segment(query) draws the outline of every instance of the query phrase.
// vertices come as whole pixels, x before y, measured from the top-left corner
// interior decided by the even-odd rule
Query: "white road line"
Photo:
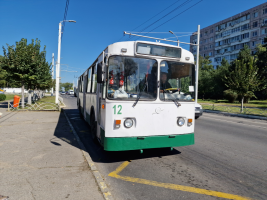
[[[250,122],[264,125],[267,125],[267,120],[266,123],[262,123],[254,121],[252,120],[256,120],[258,119],[254,119],[240,118],[231,118],[233,119],[245,121],[252,123]],[[207,114],[205,112],[205,115],[202,116],[206,117]],[[209,114],[207,115],[213,116],[215,115]],[[223,117],[225,116],[221,116],[219,117]],[[218,117],[217,115],[216,117]]]
[[[258,126],[249,124],[242,123],[230,121],[220,119],[216,119],[204,116],[206,117],[203,118],[207,118],[212,119],[218,121],[222,121],[226,122],[235,123],[241,125],[254,126],[255,127],[267,129],[267,127]]]

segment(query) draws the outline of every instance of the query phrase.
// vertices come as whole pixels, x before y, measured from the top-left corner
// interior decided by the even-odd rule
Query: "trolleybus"
[[[196,87],[194,57],[192,53],[180,47],[157,42],[135,41],[129,41],[125,42],[119,42],[109,45],[98,57],[92,64],[78,79],[78,91],[77,104],[81,116],[90,126],[92,137],[101,144],[106,151],[142,150],[152,148],[159,148],[184,146],[194,144],[195,110],[195,104],[194,100],[196,92]]]

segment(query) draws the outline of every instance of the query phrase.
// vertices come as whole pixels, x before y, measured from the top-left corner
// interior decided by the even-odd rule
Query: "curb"
[[[221,114],[227,116],[241,117],[244,118],[254,119],[267,120],[267,117],[263,117],[250,115],[238,114],[223,112],[217,111],[207,110],[203,110],[204,112],[211,113]]]
[[[63,112],[67,120],[69,125],[71,128],[74,135],[75,136],[78,143],[85,158],[92,172],[104,197],[105,200],[114,200],[106,184],[105,183],[103,178],[99,171],[98,172],[97,168],[91,158],[88,152],[86,152],[86,148],[85,147],[81,141],[77,133],[71,123],[69,119],[64,111],[64,109],[60,110]]]

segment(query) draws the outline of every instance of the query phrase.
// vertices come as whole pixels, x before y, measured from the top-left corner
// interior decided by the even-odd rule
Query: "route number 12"
[[[114,114],[122,114],[121,112],[122,108],[122,105],[118,105],[117,108],[118,106],[118,112],[116,113],[116,105],[114,105],[113,108],[114,110]]]

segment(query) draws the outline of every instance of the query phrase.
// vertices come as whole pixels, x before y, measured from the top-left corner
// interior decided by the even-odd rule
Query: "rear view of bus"
[[[159,43],[139,41],[121,42],[109,45],[102,55],[103,59],[97,60],[102,65],[97,65],[97,77],[98,87],[95,107],[96,137],[103,146],[105,150],[110,151],[140,150],[152,148],[159,148],[185,146],[194,144],[195,94],[195,68],[193,55],[188,51],[176,46]],[[79,95],[86,98],[84,105],[88,105],[89,98],[85,95]],[[85,118],[91,117],[92,113],[85,113]]]

